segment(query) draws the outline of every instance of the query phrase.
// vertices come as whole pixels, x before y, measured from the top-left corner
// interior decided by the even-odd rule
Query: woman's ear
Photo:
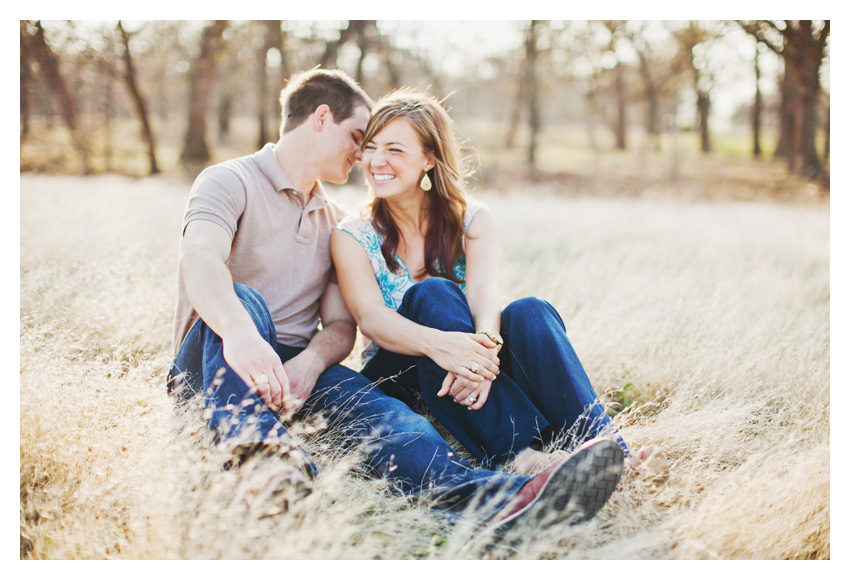
[[[433,168],[436,164],[435,160],[430,156],[426,154],[426,162],[424,167],[424,171],[428,171]]]

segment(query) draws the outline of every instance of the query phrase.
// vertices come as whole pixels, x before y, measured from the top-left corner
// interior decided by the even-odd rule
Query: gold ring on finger
[[[254,385],[256,386],[260,386],[269,384],[269,380],[267,376],[264,374],[258,374],[254,379]]]

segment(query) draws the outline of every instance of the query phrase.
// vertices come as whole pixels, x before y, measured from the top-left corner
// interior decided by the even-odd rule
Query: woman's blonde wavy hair
[[[402,88],[384,97],[375,105],[363,139],[364,146],[391,121],[401,118],[406,119],[418,135],[426,155],[434,160],[435,166],[427,172],[433,185],[427,193],[430,203],[430,212],[425,242],[425,270],[432,277],[442,277],[460,283],[453,270],[463,250],[463,217],[467,204],[466,183],[470,173],[451,119],[442,104],[433,97],[417,90]],[[400,267],[395,255],[399,240],[399,233],[386,201],[376,197],[370,187],[370,197],[367,206],[377,231],[383,235],[382,253],[391,271],[398,272]]]

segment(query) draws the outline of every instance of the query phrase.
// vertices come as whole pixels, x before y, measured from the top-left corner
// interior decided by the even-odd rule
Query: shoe
[[[494,521],[461,551],[466,553],[482,540],[491,539],[484,548],[485,553],[495,549],[508,532],[518,526],[533,530],[558,524],[575,525],[592,519],[609,499],[619,482],[623,472],[624,454],[619,445],[612,440],[599,438],[587,442],[567,457],[526,482],[508,504],[493,517]]]

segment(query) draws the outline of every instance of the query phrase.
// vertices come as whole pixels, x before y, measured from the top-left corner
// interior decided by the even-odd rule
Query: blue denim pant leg
[[[547,302],[536,298],[525,298],[514,302],[504,309],[501,319],[501,333],[505,342],[500,355],[502,373],[506,372],[521,386],[555,430],[553,434],[571,445],[596,437],[603,432],[612,432],[611,422],[591,385],[590,381],[567,335],[564,323],[554,307]],[[625,443],[617,433],[616,438],[625,453],[630,455]]]
[[[420,392],[426,407],[484,467],[489,468],[509,462],[518,453],[541,439],[542,435],[551,431],[551,426],[526,392],[506,372],[501,372],[493,383],[486,403],[480,410],[471,411],[465,406],[458,404],[449,396],[436,397],[447,372],[426,357],[408,357],[381,349],[362,371],[372,379],[389,377],[414,366],[417,373],[403,372],[392,385],[399,397],[412,397],[411,392]],[[419,324],[446,331],[474,332],[473,319],[465,296],[457,285],[445,279],[431,278],[418,283],[407,291],[398,310],[399,314]]]
[[[377,475],[385,477],[398,492],[410,495],[428,494],[434,506],[450,514],[459,513],[470,507],[481,506],[475,515],[484,520],[505,504],[529,478],[473,468],[467,462],[457,459],[450,447],[427,420],[398,400],[388,396],[362,375],[341,365],[333,365],[322,374],[299,415],[322,412],[329,427],[339,433],[348,444],[361,446],[368,465]],[[184,401],[203,392],[206,412],[216,442],[251,440],[258,441],[287,434],[278,416],[259,400],[223,360],[221,339],[199,319],[185,339],[169,373],[169,390]],[[262,297],[250,287],[236,284],[236,291],[261,333],[272,344],[284,363],[304,349],[276,344],[276,335],[270,313]]]
[[[224,360],[222,340],[199,318],[187,335],[172,365],[169,375],[169,390],[184,401],[198,394],[203,393],[205,413],[215,443],[225,446],[261,442],[269,440],[292,442],[277,414],[268,408],[261,400]],[[243,305],[251,316],[260,334],[272,345],[276,345],[276,334],[271,315],[263,298],[255,289],[237,283],[234,288]],[[298,448],[308,461],[310,467],[315,473],[315,467],[302,449]]]
[[[425,417],[418,414],[402,401],[387,394],[363,375],[341,365],[335,365],[321,375],[300,414],[322,413],[331,431],[342,436],[345,445],[357,446],[364,456],[365,462],[375,475],[385,478],[394,490],[406,495],[427,496],[433,506],[448,513],[459,513],[470,507],[476,510],[476,517],[485,519],[501,507],[529,478],[506,473],[472,468],[469,463],[458,458],[448,444]],[[294,350],[278,344],[278,351],[286,361]]]

